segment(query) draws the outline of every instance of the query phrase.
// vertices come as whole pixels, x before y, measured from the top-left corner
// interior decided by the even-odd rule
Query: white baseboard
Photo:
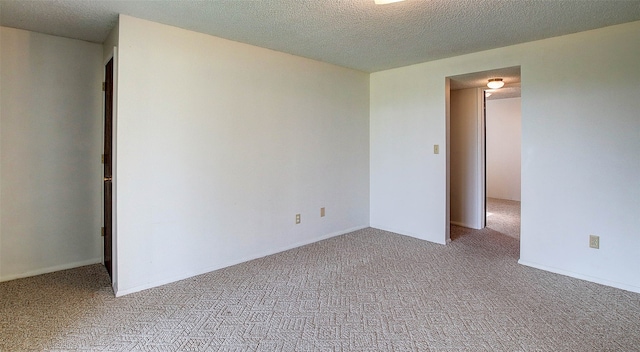
[[[40,275],[63,270],[71,269],[84,266],[95,264],[102,263],[102,258],[95,258],[89,260],[83,261],[64,264],[50,267],[42,268],[21,273],[13,274],[8,275],[0,277],[0,282],[12,280],[22,278]]]
[[[463,227],[477,230],[482,229],[477,227],[476,227],[472,225],[455,221],[450,221],[450,224]]]
[[[445,238],[442,239],[442,241],[438,241],[431,239],[425,238],[425,236],[424,235],[420,235],[413,233],[396,229],[391,228],[372,224],[370,227],[381,230],[398,234],[405,236],[411,237],[429,242],[439,244],[446,245],[447,242]]]
[[[470,228],[472,227],[468,225],[467,224],[455,221],[450,221],[450,224],[463,227]]]
[[[249,256],[236,260],[228,262],[218,266],[212,267],[207,267],[173,276],[165,279],[125,289],[121,289],[114,287],[115,296],[118,297],[167,284],[210,272],[249,261],[285,251],[321,241],[330,238],[342,235],[369,227],[368,225],[364,226],[360,226],[347,229],[341,231],[335,232],[320,236],[316,238],[298,242],[276,249],[276,250]]]
[[[636,293],[640,293],[640,287],[635,286],[599,278],[581,274],[556,268],[521,260],[518,261],[519,264],[546,271],[579,279],[599,284],[616,288]]]

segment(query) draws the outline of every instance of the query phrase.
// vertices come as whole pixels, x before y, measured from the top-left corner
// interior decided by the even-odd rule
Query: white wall
[[[118,271],[117,294],[121,295],[205,272],[367,226],[369,222],[369,74],[125,16],[121,16],[119,26],[118,71],[117,172],[117,233]],[[302,223],[296,226],[294,219],[296,213],[302,214]],[[326,218],[319,217],[321,207],[326,207]]]
[[[483,90],[478,88],[465,89],[450,91],[450,172],[450,219],[451,223],[461,226],[477,229],[485,228],[485,219],[484,169],[483,148],[484,142],[483,130]]]
[[[94,263],[101,262],[101,239],[100,235],[101,217],[101,114],[102,98],[100,87],[102,75],[100,69],[102,50],[101,45],[4,27],[0,27],[0,152],[0,281]]]
[[[520,201],[521,187],[521,98],[486,100],[486,133],[487,197]]]
[[[117,47],[119,44],[119,24],[116,24],[107,37],[104,42],[102,47],[103,49],[103,61],[105,65],[113,55],[114,47]]]
[[[447,241],[446,235],[449,224],[448,213],[446,205],[448,193],[446,165],[446,135],[447,129],[445,117],[445,75],[433,74],[425,74],[422,65],[414,65],[403,68],[373,73],[370,78],[370,129],[371,133],[370,150],[370,192],[371,226],[377,228],[407,235],[443,244]],[[433,154],[433,147],[436,143],[441,148],[439,154]]]
[[[446,240],[446,158],[431,153],[434,144],[444,145],[446,136],[445,77],[467,73],[520,65],[522,74],[522,217],[520,263],[633,291],[640,292],[640,257],[636,251],[640,246],[640,177],[640,120],[637,115],[640,110],[640,46],[630,44],[640,42],[640,21],[626,24],[375,73],[371,76],[371,222],[374,226],[441,243]],[[600,235],[600,250],[588,248],[588,234]]]

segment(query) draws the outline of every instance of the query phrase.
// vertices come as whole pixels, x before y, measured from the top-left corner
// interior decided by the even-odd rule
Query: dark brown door
[[[110,276],[112,277],[112,144],[113,122],[112,114],[113,104],[113,57],[105,66],[105,110],[104,147],[104,211],[104,264]]]

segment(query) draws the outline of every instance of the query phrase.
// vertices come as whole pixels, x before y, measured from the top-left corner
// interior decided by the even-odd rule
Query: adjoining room
[[[450,192],[452,239],[472,229],[479,230],[486,229],[496,231],[506,236],[519,239],[520,235],[521,179],[521,88],[520,67],[509,67],[448,77],[450,90],[450,133]],[[496,86],[490,86],[494,83],[500,83]]]

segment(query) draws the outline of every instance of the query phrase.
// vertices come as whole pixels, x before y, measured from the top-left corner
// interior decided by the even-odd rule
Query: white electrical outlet
[[[325,208],[323,207],[321,208],[320,209],[320,216],[323,217],[325,216]]]
[[[300,214],[296,214],[295,218],[295,222],[296,224],[300,224],[301,222],[301,216]]]
[[[599,236],[594,235],[590,235],[589,238],[589,246],[590,248],[599,249]]]

